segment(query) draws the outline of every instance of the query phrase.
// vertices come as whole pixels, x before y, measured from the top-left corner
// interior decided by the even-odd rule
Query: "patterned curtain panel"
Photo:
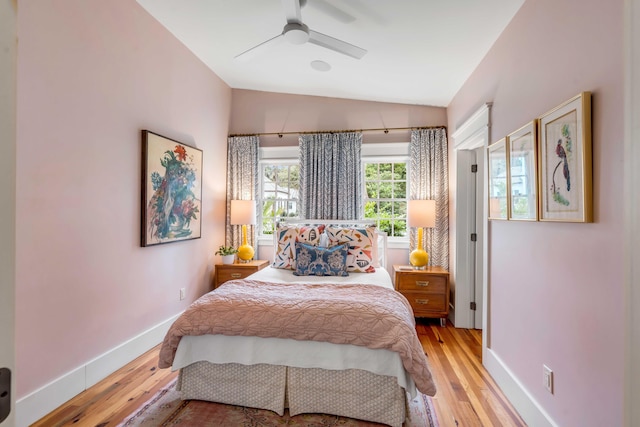
[[[361,155],[362,133],[325,133],[321,134],[304,134],[299,137],[300,153],[300,192],[301,218],[310,219],[334,219],[341,220],[360,219],[362,212],[362,186]]]
[[[446,128],[437,129],[424,129],[412,131],[410,146],[410,199],[425,199],[436,200],[436,224],[434,228],[424,228],[424,249],[429,255],[429,265],[449,268],[449,212],[448,154]],[[415,248],[416,242],[416,230],[412,229],[410,233],[411,248]]]
[[[257,200],[258,184],[258,156],[259,140],[258,136],[245,136],[241,137],[228,137],[227,160],[226,214],[225,245],[236,247],[236,248],[242,244],[242,238],[241,225],[230,225],[230,208],[231,200]],[[250,224],[247,228],[247,243],[255,248],[255,227]]]

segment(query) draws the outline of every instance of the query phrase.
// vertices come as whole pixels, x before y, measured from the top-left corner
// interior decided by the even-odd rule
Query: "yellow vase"
[[[248,244],[247,241],[246,225],[242,225],[242,231],[243,243],[238,249],[237,255],[240,260],[244,262],[248,262],[252,259],[254,255],[254,251],[253,247]]]

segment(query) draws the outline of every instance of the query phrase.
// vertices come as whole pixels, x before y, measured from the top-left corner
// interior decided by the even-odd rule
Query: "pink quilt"
[[[170,368],[181,336],[214,334],[285,338],[365,346],[372,349],[387,349],[397,352],[402,359],[404,368],[411,374],[417,387],[422,393],[433,396],[436,390],[424,352],[415,330],[415,322],[410,305],[405,298],[394,290],[372,285],[346,284],[337,285],[323,284],[270,283],[246,279],[230,281],[198,299],[173,323],[162,344],[159,359],[159,368]]]

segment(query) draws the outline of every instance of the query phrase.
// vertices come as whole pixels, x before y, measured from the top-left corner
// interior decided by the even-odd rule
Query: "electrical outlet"
[[[546,389],[552,394],[553,394],[553,371],[547,366],[543,364],[543,384]]]
[[[186,294],[186,289],[184,288],[180,288],[180,300],[183,300],[185,298]]]

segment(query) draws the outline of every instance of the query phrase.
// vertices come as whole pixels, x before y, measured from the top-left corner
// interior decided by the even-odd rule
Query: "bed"
[[[326,413],[401,427],[407,415],[407,399],[412,399],[419,392],[434,396],[435,389],[425,356],[416,333],[413,314],[407,300],[394,290],[390,276],[384,268],[386,257],[386,237],[372,226],[332,221],[307,225],[293,223],[279,224],[276,234],[274,261],[270,266],[244,279],[227,282],[194,302],[172,325],[162,344],[159,367],[180,370],[178,384],[182,399],[196,399],[271,410],[283,416],[286,407],[292,416],[302,413]],[[316,276],[317,268],[331,269],[330,264],[338,267],[330,276]],[[350,267],[346,275],[347,267],[332,261],[344,259]],[[316,257],[306,258],[310,250]]]

